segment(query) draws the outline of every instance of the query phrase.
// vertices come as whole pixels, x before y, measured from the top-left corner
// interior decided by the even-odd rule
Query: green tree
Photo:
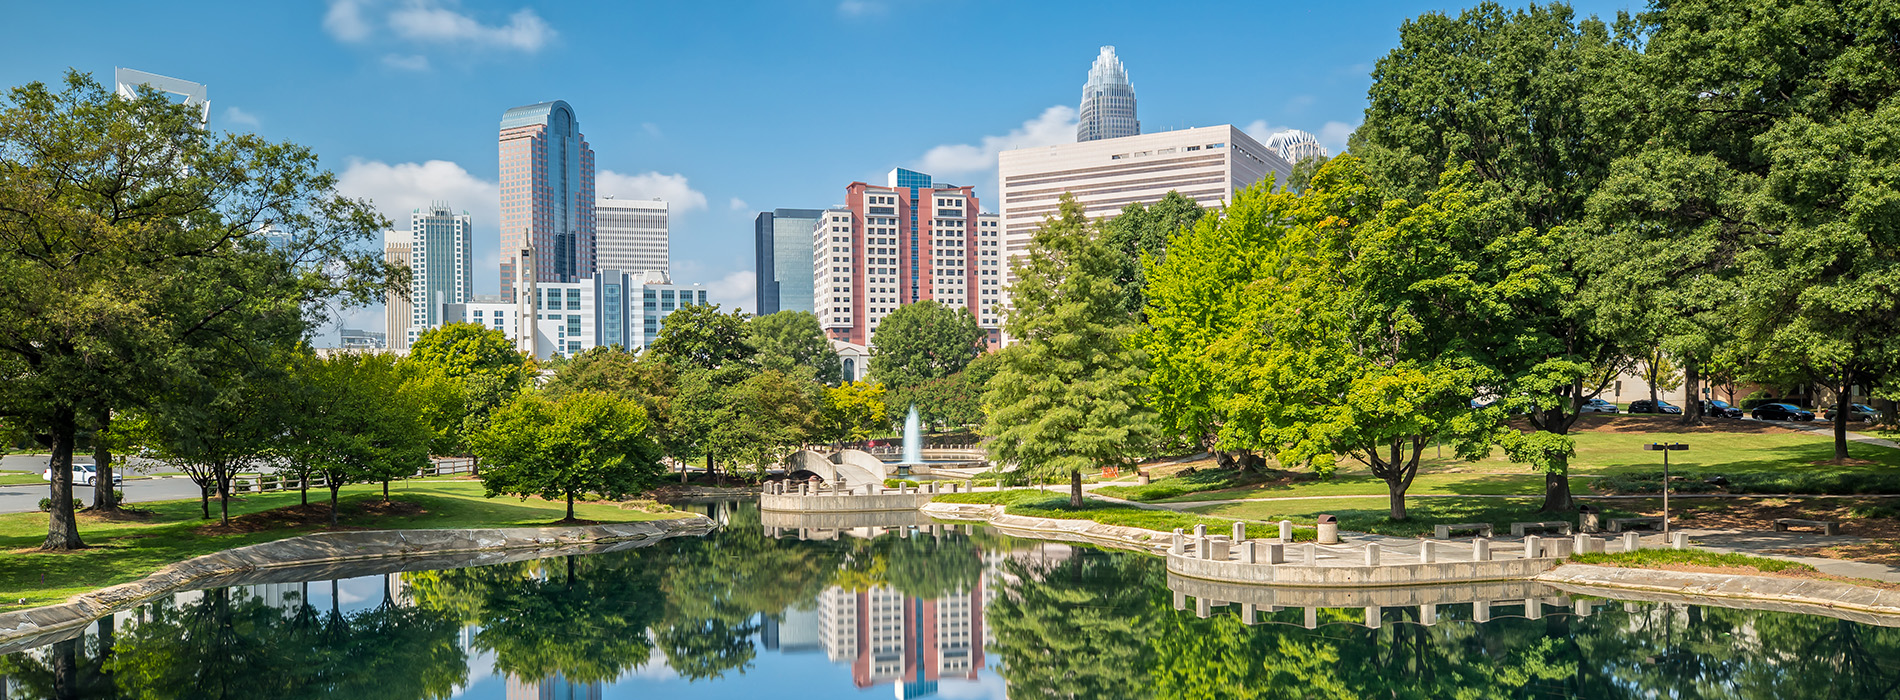
[[[198,124],[198,112],[149,89],[122,100],[82,73],[70,72],[61,91],[36,82],[11,90],[0,110],[0,330],[0,410],[46,440],[55,474],[46,550],[81,548],[71,504],[70,465],[77,431],[98,416],[143,408],[208,364],[236,362],[251,349],[292,342],[317,324],[325,299],[364,304],[407,285],[406,277],[357,244],[376,237],[387,225],[368,204],[335,195],[335,176],[318,168],[316,155],[300,145],[267,142],[251,134],[214,134]],[[287,236],[275,246],[257,232],[268,227]]]
[[[935,301],[927,300],[903,305],[883,318],[873,336],[874,352],[868,362],[870,377],[882,384],[895,395],[902,394],[928,381],[949,376],[963,369],[982,352],[987,336],[967,309],[950,307]],[[906,405],[890,407],[893,412],[900,414],[908,409]]]
[[[553,400],[534,393],[524,393],[498,410],[472,444],[486,465],[480,475],[488,498],[503,494],[525,497],[535,495],[550,500],[565,498],[568,508],[563,522],[574,521],[573,503],[577,495],[595,493],[614,499],[652,487],[664,473],[655,444],[646,434],[648,424],[643,410],[637,403],[603,393],[577,392]]]
[[[472,647],[495,654],[494,670],[528,681],[538,681],[558,675],[575,683],[611,682],[628,670],[644,665],[653,649],[648,633],[665,609],[659,579],[664,567],[655,566],[638,551],[587,556],[576,556],[439,572],[420,604],[426,608],[442,609],[441,599],[471,601],[458,607],[478,614]]]
[[[1376,64],[1364,122],[1352,137],[1350,151],[1363,159],[1377,186],[1410,202],[1423,202],[1447,172],[1467,167],[1503,208],[1512,226],[1543,238],[1548,257],[1535,264],[1548,266],[1558,289],[1519,305],[1516,339],[1494,356],[1499,382],[1489,393],[1502,397],[1502,410],[1526,413],[1535,432],[1506,442],[1507,454],[1546,473],[1544,510],[1569,510],[1571,501],[1567,472],[1575,441],[1568,435],[1581,407],[1610,381],[1591,374],[1628,354],[1629,340],[1605,331],[1587,292],[1600,282],[1595,268],[1578,263],[1584,249],[1575,240],[1587,223],[1586,201],[1607,176],[1611,163],[1641,138],[1625,92],[1627,60],[1638,40],[1592,17],[1579,20],[1568,6],[1555,4],[1512,11],[1487,1],[1454,17],[1430,12],[1400,26],[1399,45]]]
[[[731,466],[752,465],[756,477],[762,478],[767,468],[778,463],[797,447],[810,441],[819,429],[822,388],[804,379],[767,369],[723,390],[713,426],[706,438],[710,454],[715,452],[723,456]]]
[[[960,371],[948,376],[927,381],[896,399],[907,406],[914,404],[918,409],[921,421],[927,426],[980,426],[984,420],[983,397],[989,381],[996,373],[1000,365],[1000,353],[986,352]]]
[[[203,517],[210,519],[209,499],[214,493],[219,497],[222,523],[229,525],[228,505],[231,481],[240,469],[261,467],[287,420],[298,418],[284,400],[289,384],[279,357],[260,362],[216,368],[216,372],[196,372],[170,382],[170,391],[141,413],[143,419],[135,428],[146,457],[166,463],[187,475],[199,489]]]
[[[1103,222],[1101,227],[1108,242],[1123,258],[1115,279],[1122,290],[1125,310],[1140,316],[1146,313],[1146,302],[1142,291],[1146,286],[1144,259],[1164,260],[1169,240],[1178,232],[1191,226],[1205,214],[1205,208],[1177,191],[1171,190],[1151,205],[1138,202],[1127,204],[1118,215]]]
[[[821,383],[834,386],[842,382],[842,361],[823,332],[816,315],[810,311],[783,311],[753,319],[746,323],[752,344],[757,350],[762,367],[792,374],[801,368]]]
[[[683,307],[666,316],[658,337],[648,349],[683,371],[693,368],[708,370],[755,368],[758,363],[758,349],[752,344],[748,326],[748,317],[738,310],[722,315],[719,305],[692,305]]]
[[[532,372],[530,359],[501,331],[473,323],[451,323],[420,333],[401,363],[410,393],[418,399],[418,409],[434,433],[432,449],[437,454],[470,455],[470,436],[481,429],[489,414],[522,390]]]
[[[824,392],[822,414],[816,436],[820,440],[830,442],[849,442],[867,439],[876,431],[889,425],[884,398],[885,391],[882,385],[870,382],[847,382],[839,386],[826,388]]]
[[[451,323],[423,331],[411,345],[404,362],[439,370],[451,377],[460,378],[478,374],[492,375],[517,384],[525,378],[527,358],[501,331],[473,323]]]
[[[1131,340],[1139,328],[1133,314],[1126,310],[1114,277],[1121,261],[1071,197],[1064,197],[1058,217],[1045,221],[1032,238],[1027,259],[1017,268],[1018,280],[1009,290],[1013,303],[1005,327],[1019,342],[1003,351],[999,369],[989,382],[985,403],[993,408],[984,432],[996,436],[990,447],[992,458],[1038,476],[1068,475],[1071,485],[1070,507],[1082,507],[1082,470],[1124,464],[1152,446],[1155,416],[1141,401],[1146,359]]]

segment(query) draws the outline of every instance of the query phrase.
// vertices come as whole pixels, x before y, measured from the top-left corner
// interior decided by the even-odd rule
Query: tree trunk
[[[1847,421],[1852,402],[1850,394],[1853,376],[1850,372],[1838,387],[1833,417],[1834,449],[1834,464],[1845,464],[1848,457]]]
[[[1546,487],[1545,502],[1538,512],[1553,513],[1574,510],[1572,496],[1567,476],[1567,457],[1559,457],[1558,460],[1564,464],[1556,471],[1546,473]]]
[[[1687,359],[1683,364],[1684,385],[1686,399],[1679,422],[1684,425],[1698,425],[1703,423],[1703,416],[1701,398],[1699,386],[1701,382],[1698,365],[1693,359]]]
[[[51,423],[51,456],[48,467],[52,470],[48,534],[41,547],[41,551],[66,551],[85,547],[79,536],[73,504],[72,459],[76,427],[75,411],[62,406],[53,412]]]
[[[326,479],[326,482],[329,484],[331,513],[330,514],[330,524],[333,529],[338,525],[338,493],[341,487],[334,480]]]
[[[208,500],[211,492],[211,485],[208,481],[195,483],[200,488],[202,519],[210,519]]]
[[[390,480],[386,479],[382,481],[382,492],[383,500],[386,504],[390,501],[389,494],[389,488]]]
[[[566,495],[566,520],[570,521],[574,520],[574,494],[572,491],[568,491]]]
[[[306,507],[308,503],[307,495],[308,489],[309,473],[306,469],[300,477],[300,505]]]
[[[1083,482],[1081,470],[1071,470],[1070,481],[1071,490],[1070,497],[1070,508],[1081,508],[1083,505]]]
[[[78,678],[78,655],[79,639],[69,639],[53,643],[51,663],[53,680],[53,697],[63,700],[80,697]]]
[[[101,511],[118,511],[117,495],[113,483],[113,470],[111,464],[111,452],[104,435],[110,426],[110,411],[101,411],[93,441],[94,455],[97,470],[93,509]]]
[[[217,484],[219,491],[221,506],[221,522],[225,525],[229,525],[229,517],[228,508],[230,485],[231,477],[227,474],[222,476],[217,477]]]
[[[1408,517],[1405,502],[1406,487],[1395,480],[1388,480],[1389,494],[1389,519],[1393,521],[1405,521]]]

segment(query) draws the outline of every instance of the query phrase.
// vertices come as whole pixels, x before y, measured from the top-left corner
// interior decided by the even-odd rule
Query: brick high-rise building
[[[592,276],[596,266],[595,157],[581,132],[571,107],[562,100],[508,109],[500,122],[499,144],[501,192],[500,283],[503,297],[516,297],[518,252],[531,247],[535,251],[534,278],[540,282],[571,283]]]
[[[845,206],[822,211],[813,230],[814,311],[831,339],[861,345],[875,345],[874,332],[881,319],[904,304],[928,300],[971,311],[994,342],[1001,337],[995,305],[1001,301],[1004,259],[1000,221],[996,215],[982,212],[972,188],[931,183],[928,175],[900,168],[892,171],[885,187],[856,181],[847,187]]]

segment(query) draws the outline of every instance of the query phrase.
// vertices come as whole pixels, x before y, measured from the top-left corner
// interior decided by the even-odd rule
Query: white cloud
[[[224,110],[223,121],[238,125],[243,125],[255,129],[261,126],[259,119],[254,115],[243,111],[233,105]]]
[[[886,9],[884,4],[875,0],[842,0],[837,7],[839,13],[849,17],[856,17],[881,13]]]
[[[323,25],[326,31],[338,39],[347,42],[358,42],[366,40],[372,32],[370,24],[363,16],[363,3],[356,0],[332,0],[324,18]]]
[[[1002,136],[983,136],[979,145],[965,144],[949,144],[932,147],[917,163],[921,170],[933,174],[961,174],[979,172],[995,168],[999,151],[1074,142],[1077,123],[1077,109],[1064,105],[1056,105],[1048,108],[1035,118],[1026,121],[1019,127]]]
[[[730,209],[737,211],[742,211],[750,208],[748,204],[743,200],[737,197],[732,197],[729,202]]]
[[[407,41],[487,48],[500,48],[536,53],[557,38],[557,32],[531,8],[520,9],[510,15],[506,24],[488,24],[460,11],[457,0],[331,0],[323,21],[325,31],[342,42],[367,43],[382,29],[387,29],[395,38]]]
[[[653,171],[632,175],[623,174],[608,170],[599,170],[596,179],[596,193],[603,197],[609,195],[625,199],[661,199],[672,205],[672,211],[676,213],[707,208],[708,200],[704,194],[691,188],[685,175],[677,174],[663,174]]]
[[[1356,131],[1357,125],[1336,121],[1328,121],[1321,129],[1317,137],[1321,144],[1327,148],[1330,153],[1337,154],[1344,152],[1347,147],[1349,137]]]
[[[422,55],[406,55],[391,53],[383,56],[381,62],[386,66],[400,70],[413,71],[427,71],[430,67],[430,63],[427,57]]]
[[[756,310],[756,281],[754,272],[748,270],[729,273],[717,280],[707,284],[709,301],[720,305],[727,312],[737,308]]]
[[[1263,143],[1274,133],[1290,129],[1294,127],[1276,126],[1270,125],[1264,120],[1255,120],[1241,129],[1251,137]]]
[[[555,38],[555,31],[531,9],[521,9],[510,16],[508,24],[499,26],[486,25],[471,17],[426,0],[413,0],[390,14],[388,20],[391,27],[399,36],[407,39],[511,48],[530,53],[538,51]]]
[[[416,163],[389,164],[352,158],[339,177],[337,190],[346,196],[371,199],[379,211],[398,228],[407,227],[412,209],[425,207],[436,201],[444,201],[457,210],[469,210],[477,219],[477,227],[494,227],[498,219],[498,190],[496,184],[476,177],[454,162],[439,160]]]

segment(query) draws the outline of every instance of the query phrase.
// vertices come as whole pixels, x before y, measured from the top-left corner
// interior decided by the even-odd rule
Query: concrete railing
[[[769,482],[760,497],[760,508],[765,511],[834,513],[903,510],[915,510],[930,502],[935,495],[969,490],[969,482],[931,482],[918,486],[903,484],[893,489],[875,483],[856,486],[844,485],[829,485],[815,479],[802,482]]]

